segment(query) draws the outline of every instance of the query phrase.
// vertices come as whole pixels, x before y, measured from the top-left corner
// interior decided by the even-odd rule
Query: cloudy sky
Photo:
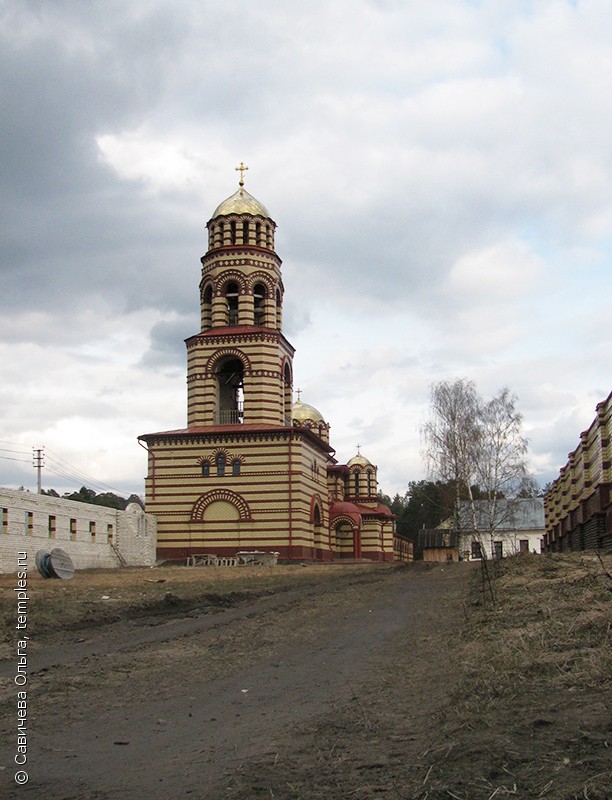
[[[296,348],[296,388],[325,415],[341,462],[361,449],[378,466],[381,490],[404,493],[409,481],[425,477],[419,429],[428,414],[430,383],[460,377],[472,379],[485,397],[507,385],[517,396],[530,446],[530,466],[541,484],[555,477],[611,386],[612,104],[612,12],[609,0],[314,0],[306,4],[280,0],[88,0],[0,0],[2,244],[0,298],[0,486],[36,488],[31,447],[45,447],[43,486],[65,491],[82,485],[142,493],[147,460],[137,435],[186,425],[185,339],[199,330],[199,259],[206,249],[206,223],[217,204],[237,188],[236,164],[247,163],[246,188],[266,205],[278,225],[276,245],[284,264],[286,335]]]

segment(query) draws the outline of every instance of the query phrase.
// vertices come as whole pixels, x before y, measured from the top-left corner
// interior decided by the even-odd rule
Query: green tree
[[[97,495],[93,489],[83,486],[76,492],[63,494],[63,498],[71,500],[113,508],[120,510],[124,510],[129,502],[124,498],[111,492],[105,492]],[[56,492],[54,496],[58,496]]]

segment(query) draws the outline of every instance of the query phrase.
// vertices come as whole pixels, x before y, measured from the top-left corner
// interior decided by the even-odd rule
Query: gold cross
[[[360,449],[361,445],[359,444],[357,444],[357,454],[360,455]]]
[[[245,166],[241,160],[240,166],[236,167],[235,169],[241,173],[240,176],[239,186],[244,186],[244,172],[248,170],[248,166]]]
[[[301,396],[302,390],[300,389],[295,390],[297,391],[298,398],[298,402],[301,402]]]

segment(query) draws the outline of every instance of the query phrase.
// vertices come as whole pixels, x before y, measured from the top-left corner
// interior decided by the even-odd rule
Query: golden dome
[[[299,422],[309,421],[316,422],[325,422],[324,418],[320,412],[317,409],[310,405],[297,400],[293,405],[293,420]]]
[[[370,461],[365,457],[359,453],[358,453],[347,462],[347,466],[356,466],[354,465],[363,466],[372,466]]]
[[[265,207],[255,198],[241,186],[236,192],[221,203],[213,213],[212,218],[234,214],[240,215],[245,214],[262,216],[267,218],[271,218],[269,213]]]

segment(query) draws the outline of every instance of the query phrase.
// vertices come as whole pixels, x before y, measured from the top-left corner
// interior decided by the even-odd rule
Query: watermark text
[[[17,584],[14,588],[17,600],[16,605],[16,629],[18,633],[15,676],[14,681],[17,688],[16,725],[16,747],[14,761],[18,768],[14,777],[15,783],[22,785],[28,782],[29,776],[25,768],[27,764],[27,714],[28,648],[29,636],[27,632],[28,610],[28,593],[27,552],[18,552],[17,557]]]

